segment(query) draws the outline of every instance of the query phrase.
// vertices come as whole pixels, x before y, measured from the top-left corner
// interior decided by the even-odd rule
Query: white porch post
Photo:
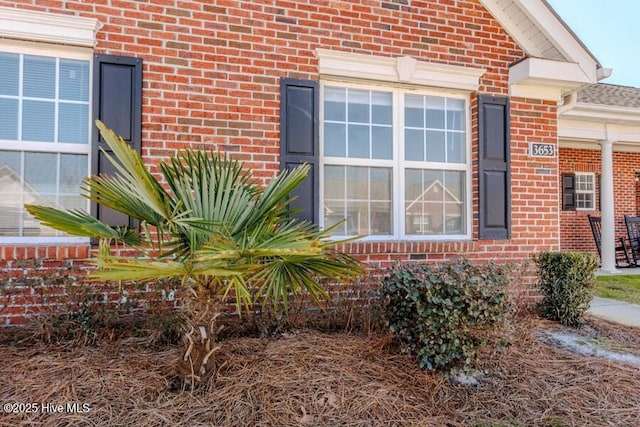
[[[601,165],[602,169],[601,182],[601,223],[602,227],[601,266],[601,270],[605,272],[615,272],[615,220],[614,197],[613,158],[613,142],[608,139],[600,142],[601,148]]]

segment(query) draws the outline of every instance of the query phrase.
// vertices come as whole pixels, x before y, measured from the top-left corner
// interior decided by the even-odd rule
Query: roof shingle
[[[640,88],[631,87],[600,83],[587,86],[578,90],[577,103],[593,104],[617,106],[636,108],[640,108]]]

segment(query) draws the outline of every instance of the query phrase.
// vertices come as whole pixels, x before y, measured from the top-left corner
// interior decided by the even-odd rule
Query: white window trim
[[[442,90],[435,90],[428,88],[415,89],[399,88],[395,85],[375,83],[367,84],[350,82],[343,79],[325,79],[320,82],[320,123],[319,130],[320,134],[319,175],[319,222],[320,228],[324,228],[324,165],[364,166],[392,168],[392,177],[393,181],[391,206],[393,219],[392,224],[392,235],[372,235],[364,237],[361,241],[470,241],[472,237],[473,220],[472,189],[472,150],[471,145],[472,131],[470,98],[467,93]],[[391,91],[393,95],[392,122],[395,126],[393,134],[393,160],[373,159],[365,159],[324,156],[324,90],[326,86],[335,86],[358,89],[387,91]],[[410,93],[460,99],[465,102],[465,124],[466,162],[458,164],[445,164],[441,163],[408,161],[404,160],[404,144],[402,144],[404,131],[404,115],[400,113],[404,106],[403,94]],[[457,170],[466,172],[465,177],[465,209],[466,233],[462,234],[432,235],[407,235],[405,228],[404,200],[404,178],[402,174],[406,168],[413,167],[420,169]],[[333,236],[335,240],[351,236]]]
[[[576,210],[581,211],[592,211],[596,210],[596,182],[595,173],[585,172],[575,172],[576,182],[575,186],[576,202]],[[577,176],[590,176],[592,181],[593,188],[591,191],[585,190],[578,190]],[[592,198],[593,206],[589,208],[578,207],[577,204],[578,204],[577,197],[578,194],[592,194]]]
[[[483,69],[420,61],[408,56],[396,58],[329,50],[319,48],[314,51],[318,61],[319,74],[323,77],[332,76],[362,79],[368,79],[385,82],[405,83],[432,87],[470,91],[478,91],[480,84],[480,77],[487,71]]]
[[[65,59],[87,60],[89,64],[89,96],[88,129],[91,129],[93,82],[92,76],[93,72],[93,49],[85,48],[18,41],[8,40],[0,40],[0,51],[28,55],[42,55]],[[33,142],[0,140],[0,150],[8,151],[51,152],[70,154],[86,154],[89,170],[92,163],[91,141],[85,144]],[[71,236],[0,236],[0,245],[15,244],[86,244],[90,243],[90,238]],[[4,8],[0,8],[0,23],[5,17],[1,15]],[[87,212],[89,212],[90,203],[87,199]],[[29,143],[25,151],[25,142]]]
[[[17,8],[0,7],[0,37],[22,40],[92,47],[96,46],[96,35],[102,25],[97,19],[35,11],[17,9]]]

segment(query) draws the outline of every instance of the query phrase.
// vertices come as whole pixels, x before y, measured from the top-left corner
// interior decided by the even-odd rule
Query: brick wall
[[[477,0],[382,1],[276,0],[267,1],[203,0],[157,0],[150,2],[119,0],[0,0],[0,6],[14,7],[95,18],[105,25],[98,33],[95,52],[143,57],[143,125],[142,154],[150,166],[187,146],[232,152],[263,178],[271,177],[279,165],[279,77],[319,79],[315,48],[323,48],[393,57],[407,55],[425,61],[486,69],[478,92],[504,96],[508,94],[508,66],[524,56],[523,52]],[[346,247],[365,261],[386,266],[397,259],[443,259],[461,254],[484,260],[521,260],[538,251],[559,249],[557,159],[535,160],[527,157],[528,141],[557,143],[557,116],[555,103],[516,98],[511,103],[512,203],[512,239],[504,241],[477,241],[477,144],[476,95],[471,97],[473,146],[473,242],[428,242],[358,243]],[[11,269],[13,260],[34,257],[86,257],[87,247],[79,247],[68,253],[12,246],[2,248],[5,268]]]
[[[640,169],[640,153],[613,152],[615,214],[616,236],[626,236],[626,230],[624,222],[624,215],[638,215],[638,206],[636,201],[639,194],[637,190],[638,184],[636,180],[636,170]],[[596,210],[590,211],[561,211],[560,215],[561,231],[561,249],[566,250],[592,252],[596,253],[596,248],[588,221],[587,215],[601,216],[598,194],[600,190],[599,185],[596,189]],[[559,152],[560,160],[560,173],[590,172],[601,175],[601,161],[600,150],[591,150],[560,148]]]

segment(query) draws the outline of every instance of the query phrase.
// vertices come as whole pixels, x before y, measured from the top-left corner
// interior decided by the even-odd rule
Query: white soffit
[[[30,41],[45,42],[90,47],[94,47],[96,43],[96,33],[103,25],[96,19],[51,13],[30,11],[4,7],[0,7],[0,37]]]
[[[319,61],[319,75],[365,79],[389,82],[405,83],[443,88],[471,91],[478,90],[480,83],[480,77],[485,73],[485,69],[473,68],[420,61],[408,56],[396,58],[336,51],[317,48],[315,53]]]
[[[526,58],[509,68],[509,78],[510,92],[512,96],[531,97],[535,99],[543,99],[561,101],[562,97],[567,93],[592,82],[582,71],[578,64],[569,62],[549,60],[538,58]]]
[[[590,83],[596,83],[598,62],[570,30],[564,24],[543,0],[480,0],[485,7],[524,50],[529,56],[551,60],[564,61],[577,64]]]

